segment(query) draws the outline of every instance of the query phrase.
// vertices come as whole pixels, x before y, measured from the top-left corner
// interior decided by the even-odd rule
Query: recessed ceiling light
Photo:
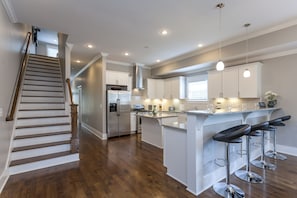
[[[130,54],[127,52],[124,53],[125,56],[129,56]]]
[[[88,44],[87,47],[89,48],[93,48],[94,46],[90,44]]]
[[[203,47],[203,44],[198,44],[198,47]]]
[[[57,40],[55,39],[52,41],[57,42]]]
[[[80,63],[81,61],[80,60],[76,60],[76,63]]]
[[[166,35],[168,34],[168,31],[165,29],[161,31],[161,34],[165,36]]]
[[[157,59],[156,62],[159,63],[160,61],[160,59]]]

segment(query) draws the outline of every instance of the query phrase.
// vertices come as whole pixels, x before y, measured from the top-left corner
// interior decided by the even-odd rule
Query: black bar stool
[[[251,162],[253,165],[259,168],[265,169],[274,170],[276,169],[276,165],[265,161],[265,131],[269,131],[275,128],[270,125],[271,121],[269,121],[269,125],[267,127],[263,127],[261,131],[262,133],[262,137],[261,150],[262,152],[260,160],[255,160]],[[276,119],[272,121],[276,123],[281,123],[281,119]]]
[[[251,126],[251,131],[246,136],[246,148],[247,154],[246,152],[247,159],[246,170],[239,170],[235,172],[235,175],[239,178],[245,181],[252,183],[261,183],[263,182],[263,178],[259,175],[251,171],[250,166],[250,140],[251,136],[260,136],[262,135],[259,130],[264,130],[262,129],[268,127],[269,123],[270,122],[264,122],[254,125]]]
[[[276,131],[277,127],[281,126],[285,126],[285,124],[283,122],[288,120],[292,117],[289,115],[287,115],[273,120],[269,122],[269,125],[272,126],[270,130],[269,131],[273,132],[273,150],[271,151],[266,152],[266,154],[265,155],[270,158],[284,160],[288,159],[287,158],[285,155],[281,154],[279,154],[276,150]],[[279,122],[279,118],[281,121],[282,122]],[[276,120],[278,121],[275,121]]]
[[[223,197],[244,198],[245,194],[240,188],[232,184],[230,184],[230,168],[229,153],[230,155],[229,144],[232,143],[240,143],[242,142],[241,138],[243,135],[247,135],[250,131],[251,130],[251,126],[247,124],[243,125],[239,125],[222,131],[213,136],[213,140],[223,142],[225,142],[225,154],[226,160],[225,158],[226,164],[226,182],[220,182],[213,185],[213,188],[215,192]]]

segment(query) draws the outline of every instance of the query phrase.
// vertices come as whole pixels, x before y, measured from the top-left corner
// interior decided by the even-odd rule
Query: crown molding
[[[17,17],[16,16],[15,11],[10,0],[2,0],[2,2],[4,9],[5,9],[10,21],[13,23],[17,23],[18,21]]]
[[[124,62],[117,61],[111,60],[107,60],[107,63],[115,64],[123,66],[133,66],[133,64]]]

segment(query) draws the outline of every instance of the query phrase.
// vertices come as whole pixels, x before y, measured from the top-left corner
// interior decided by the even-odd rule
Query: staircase
[[[17,110],[15,128],[11,154],[10,159],[9,171],[11,175],[62,164],[79,160],[78,153],[71,153],[71,118],[65,108],[64,85],[62,79],[61,71],[58,59],[39,55],[29,55],[27,68],[24,77],[20,97],[20,102]]]

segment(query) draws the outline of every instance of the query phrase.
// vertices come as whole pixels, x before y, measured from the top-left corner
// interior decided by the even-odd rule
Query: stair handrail
[[[69,93],[70,102],[71,112],[71,131],[72,135],[71,140],[71,152],[74,153],[78,153],[79,151],[79,139],[78,135],[77,120],[77,109],[78,105],[73,103],[73,98],[71,86],[69,77],[68,79],[67,77],[66,81]]]
[[[21,63],[17,78],[14,88],[9,107],[8,112],[6,119],[6,121],[11,121],[14,119],[15,109],[16,111],[17,102],[21,86],[23,78],[24,73],[26,68],[28,57],[28,52],[30,44],[32,32],[28,32],[25,39],[25,51],[22,57],[21,62]]]
[[[75,104],[73,102],[73,98],[71,86],[70,79],[68,78],[67,77],[66,81],[69,93],[69,96],[71,104]]]

